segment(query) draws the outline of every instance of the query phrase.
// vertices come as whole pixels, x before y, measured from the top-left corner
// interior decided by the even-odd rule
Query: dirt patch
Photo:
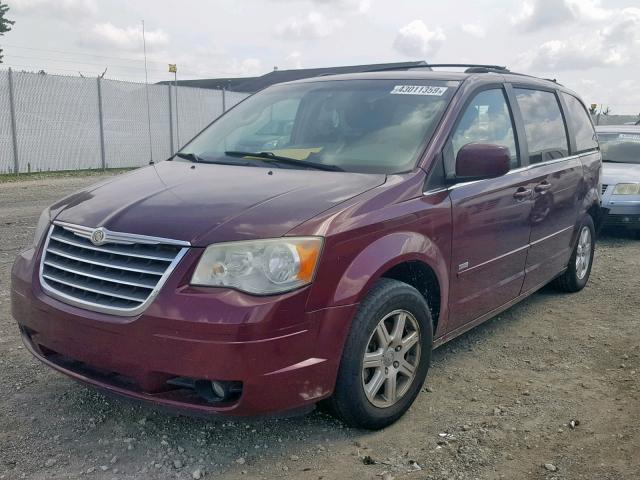
[[[640,242],[623,235],[605,234],[597,247],[593,274],[585,291],[564,296],[547,289],[435,351],[426,387],[404,419],[383,431],[372,433],[344,428],[339,422],[319,412],[293,419],[244,421],[176,416],[103,396],[44,367],[23,348],[9,308],[10,266],[19,250],[30,244],[40,210],[67,193],[102,179],[96,176],[46,179],[0,184],[0,470],[0,478],[67,479],[87,478],[106,479],[278,478],[307,479],[639,479],[640,473]]]

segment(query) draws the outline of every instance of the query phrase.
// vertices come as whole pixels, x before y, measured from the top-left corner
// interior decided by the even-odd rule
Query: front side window
[[[603,162],[640,164],[640,129],[638,132],[618,133],[598,133]]]
[[[492,89],[479,92],[469,104],[460,118],[451,139],[452,154],[446,170],[450,173],[455,171],[453,163],[460,149],[470,143],[494,144],[507,147],[510,153],[512,169],[518,166],[518,154],[515,139],[512,119],[504,93],[501,89]]]
[[[517,102],[522,114],[529,153],[529,163],[533,164],[560,158],[568,156],[569,149],[565,126],[559,104],[554,93],[540,90],[515,88]]]
[[[275,159],[252,157],[250,153],[260,153],[287,158],[286,168],[306,168],[312,165],[330,167],[337,170],[367,173],[397,173],[414,169],[419,156],[438,123],[459,82],[435,80],[347,80],[343,81],[323,81],[273,86],[248,98],[214,122],[180,152],[184,155],[193,154],[201,161],[228,163],[240,160],[245,164],[260,166]]]
[[[568,116],[567,120],[575,137],[577,151],[582,152],[597,148],[598,144],[596,140],[596,135],[592,123],[586,110],[581,102],[573,96],[562,92],[562,95],[568,110]]]

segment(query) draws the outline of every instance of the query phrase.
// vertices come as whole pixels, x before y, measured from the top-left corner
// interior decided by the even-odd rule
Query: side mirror
[[[456,158],[456,178],[463,180],[472,180],[498,177],[507,173],[510,168],[510,153],[508,147],[492,144],[470,143],[463,146],[459,151]]]

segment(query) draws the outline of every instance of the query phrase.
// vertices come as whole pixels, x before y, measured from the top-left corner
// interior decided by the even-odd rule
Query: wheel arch
[[[417,232],[395,232],[388,235],[378,238],[359,253],[348,266],[334,291],[333,304],[359,303],[379,278],[390,278],[402,281],[414,287],[423,295],[429,306],[434,322],[434,335],[436,325],[442,325],[447,313],[446,309],[448,294],[448,259],[436,244],[427,237]]]
[[[440,317],[442,301],[440,283],[436,274],[432,267],[425,263],[419,260],[409,260],[395,265],[382,274],[380,278],[387,278],[397,280],[412,286],[421,294],[427,303],[432,317],[434,333],[436,331]]]

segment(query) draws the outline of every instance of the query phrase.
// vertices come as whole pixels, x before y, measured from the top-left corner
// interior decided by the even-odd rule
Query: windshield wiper
[[[276,155],[272,152],[255,152],[233,151],[225,151],[225,155],[233,157],[252,157],[259,158],[267,163],[278,163],[305,168],[313,168],[318,170],[333,171],[345,171],[341,167],[296,159],[294,158]]]
[[[218,160],[215,160],[206,158],[206,159],[194,153],[177,152],[174,156],[192,161],[196,163],[217,164],[221,165],[240,166],[250,166],[252,162],[246,161]]]
[[[173,157],[177,157],[195,162],[196,163],[204,162],[204,161],[201,157],[194,153],[188,152],[177,152]]]

